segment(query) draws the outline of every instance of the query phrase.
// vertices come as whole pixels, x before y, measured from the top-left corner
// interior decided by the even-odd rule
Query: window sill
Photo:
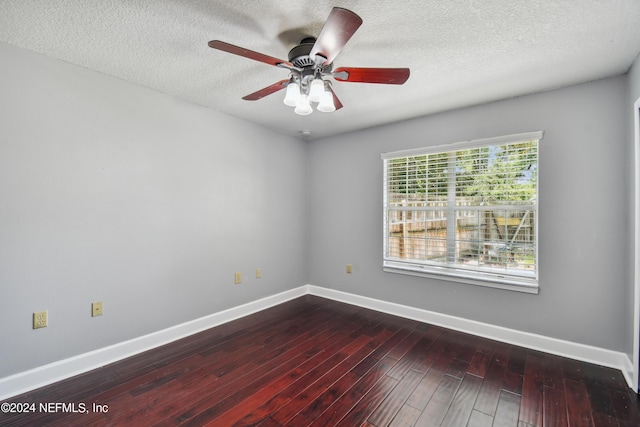
[[[382,267],[384,272],[394,273],[450,281],[467,284],[526,293],[533,294],[539,294],[539,289],[538,285],[534,280],[523,278],[521,281],[516,278],[506,278],[503,280],[497,277],[482,277],[461,272],[438,271],[418,269],[412,269],[402,266],[403,267],[387,265]]]

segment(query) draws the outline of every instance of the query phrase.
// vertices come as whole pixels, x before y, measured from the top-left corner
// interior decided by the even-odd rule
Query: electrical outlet
[[[240,284],[242,281],[242,273],[240,272],[236,272],[235,275],[235,284]]]
[[[262,277],[262,273],[260,268],[257,268],[256,271],[256,278],[260,278]]]
[[[38,312],[34,312],[33,315],[33,329],[43,328],[48,326],[48,311],[46,310],[44,311]]]
[[[100,316],[103,315],[103,305],[102,301],[98,301],[100,302],[93,302],[92,305],[92,317]]]
[[[352,272],[352,264],[347,264],[346,267],[346,273],[351,274]]]

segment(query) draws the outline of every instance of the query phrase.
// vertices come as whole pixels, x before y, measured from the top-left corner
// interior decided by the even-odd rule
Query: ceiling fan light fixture
[[[318,105],[317,110],[323,112],[332,112],[336,110],[333,99],[333,94],[328,84],[327,85],[322,94]]]
[[[312,102],[319,102],[323,94],[324,90],[324,81],[321,77],[317,77],[313,79],[313,80],[310,86],[309,95],[309,100]]]
[[[300,89],[300,85],[292,78],[286,88],[286,93],[285,97],[283,101],[285,105],[292,107],[296,107],[300,100],[301,96]]]
[[[294,112],[299,115],[307,115],[312,114],[313,110],[310,104],[308,96],[306,94],[302,94],[295,108]]]

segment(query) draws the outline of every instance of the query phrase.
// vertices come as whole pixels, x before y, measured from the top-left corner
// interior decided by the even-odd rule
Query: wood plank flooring
[[[638,396],[629,389],[619,371],[563,358],[312,296],[306,296],[84,374],[11,398],[8,402],[34,404],[36,411],[28,414],[0,414],[1,426],[46,425],[64,426],[147,425],[188,426],[378,426],[512,426],[516,427],[547,426],[640,426]],[[84,408],[87,413],[67,412]]]

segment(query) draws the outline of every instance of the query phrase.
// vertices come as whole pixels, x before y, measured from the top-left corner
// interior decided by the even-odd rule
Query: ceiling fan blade
[[[309,55],[313,60],[317,54],[327,59],[323,63],[332,63],[335,58],[350,39],[362,23],[362,19],[355,13],[343,8],[334,7],[331,11],[329,16],[322,29]]]
[[[285,88],[290,80],[286,79],[278,82],[253,93],[245,96],[241,99],[252,101],[258,100]]]
[[[333,89],[333,88],[330,87],[333,97],[333,100],[336,111],[342,108],[343,108],[343,104],[341,102],[338,98],[336,94]]]
[[[339,81],[348,82],[376,83],[383,84],[393,84],[400,85],[405,83],[409,77],[411,71],[407,68],[364,68],[340,67],[332,73],[334,78]]]
[[[217,40],[213,40],[208,42],[209,47],[244,57],[275,66],[282,64],[292,68],[294,66],[290,62],[247,49]]]

